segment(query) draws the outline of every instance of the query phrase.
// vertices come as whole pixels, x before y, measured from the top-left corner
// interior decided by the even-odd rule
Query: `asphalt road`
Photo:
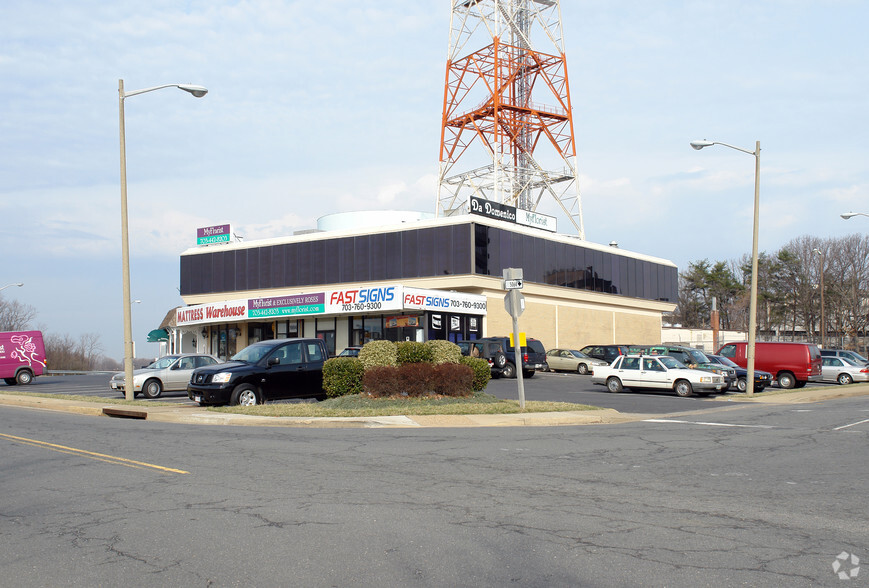
[[[570,373],[540,372],[533,377],[524,380],[525,400],[540,400],[576,403],[614,409],[624,413],[657,414],[704,409],[719,406],[725,406],[730,403],[728,394],[705,397],[679,398],[672,393],[651,391],[639,392],[628,391],[618,394],[610,394],[604,386],[591,384],[591,377]],[[120,398],[124,395],[109,388],[110,375],[77,375],[73,376],[51,376],[35,378],[31,385],[21,390],[58,394],[74,394],[87,396]],[[518,399],[518,381],[514,379],[496,379],[490,381],[486,391],[501,398]],[[166,402],[189,402],[185,392],[167,391],[159,400]],[[837,386],[839,384],[809,384],[806,388]],[[0,389],[6,385],[0,382]]]
[[[704,402],[705,412],[615,425],[465,429],[314,429],[183,425],[137,420],[121,420],[0,406],[0,518],[3,586],[467,586],[866,586],[866,566],[846,583],[833,572],[855,570],[850,554],[869,562],[866,498],[869,397],[859,397],[805,405],[726,404]]]

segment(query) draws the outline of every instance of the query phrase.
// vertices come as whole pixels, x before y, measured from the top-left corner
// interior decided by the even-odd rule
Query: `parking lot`
[[[610,394],[604,386],[592,384],[591,377],[572,373],[537,372],[534,377],[523,380],[526,400],[566,402],[610,408],[626,413],[658,414],[707,408],[728,403],[733,398],[734,394],[722,394],[706,397],[680,398],[671,393],[648,391],[639,392],[627,391],[617,394]],[[54,394],[67,394],[107,398],[122,398],[120,392],[109,389],[110,372],[100,374],[46,376],[35,378],[29,386],[21,387],[21,391]],[[518,399],[518,381],[514,379],[495,379],[490,381],[486,392],[505,399]],[[189,403],[186,392],[178,391],[164,391],[159,401],[164,402]],[[837,384],[819,384],[809,383],[806,388],[837,386]],[[0,382],[0,388],[7,389],[11,388]]]

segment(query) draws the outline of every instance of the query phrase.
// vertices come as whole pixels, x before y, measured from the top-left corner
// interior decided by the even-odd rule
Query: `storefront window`
[[[336,318],[317,318],[315,321],[315,330],[317,338],[323,340],[326,346],[329,356],[335,356],[336,352]]]
[[[378,316],[373,317],[365,317],[363,320],[363,329],[364,331],[363,336],[364,338],[363,345],[370,341],[383,339],[383,324],[382,317]]]

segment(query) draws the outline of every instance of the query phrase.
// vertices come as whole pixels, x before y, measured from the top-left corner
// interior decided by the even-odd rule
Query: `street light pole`
[[[133,371],[133,346],[131,305],[128,218],[125,137],[125,123],[124,100],[128,97],[152,91],[170,87],[176,87],[185,91],[198,98],[203,96],[207,93],[207,89],[201,86],[185,84],[168,84],[129,92],[125,92],[123,79],[119,79],[119,86],[120,169],[121,197],[121,229],[122,251],[122,276],[124,327],[124,384],[126,400],[133,400],[135,396],[133,388],[134,384]]]
[[[1,291],[7,288],[15,286],[19,287],[23,287],[24,284],[22,283],[13,283],[5,285],[1,287],[0,286],[0,291]]]
[[[752,262],[749,312],[749,325],[747,359],[746,391],[749,396],[753,395],[754,389],[756,334],[757,323],[756,319],[758,272],[758,243],[759,221],[759,193],[760,171],[760,142],[756,140],[756,150],[752,151],[721,142],[702,140],[704,141],[691,141],[691,145],[694,149],[699,150],[712,145],[721,145],[754,156],[756,161],[755,170],[754,208],[753,221]]]
[[[847,212],[840,215],[843,219],[847,220],[855,216],[865,216],[869,217],[869,214],[865,213],[857,212]]]
[[[816,248],[812,251],[821,257],[820,282],[821,326],[821,347],[825,348],[825,334],[826,330],[825,319],[824,286],[825,260],[825,253]]]

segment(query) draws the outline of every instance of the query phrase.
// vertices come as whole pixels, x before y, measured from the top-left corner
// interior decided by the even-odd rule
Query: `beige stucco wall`
[[[592,344],[661,344],[662,312],[672,310],[672,304],[592,293],[571,291],[562,288],[531,285],[526,284],[523,294],[526,300],[526,308],[518,322],[519,331],[540,340],[547,349],[557,347],[577,349]],[[485,292],[487,299],[488,313],[484,330],[487,335],[506,335],[512,332],[512,319],[504,308],[502,291],[489,290]]]

